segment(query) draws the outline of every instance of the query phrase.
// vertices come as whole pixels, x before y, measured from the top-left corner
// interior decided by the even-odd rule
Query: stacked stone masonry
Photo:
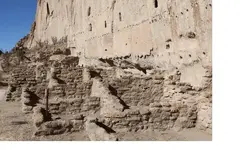
[[[29,48],[25,54],[28,59],[12,67],[6,101],[16,101],[22,103],[22,110],[26,113],[33,113],[36,130],[35,135],[46,135],[61,134],[67,132],[76,132],[83,130],[90,132],[100,124],[115,131],[135,131],[151,129],[167,130],[171,129],[198,128],[212,134],[212,70],[211,59],[212,7],[211,0],[105,0],[74,0],[70,1],[60,0],[38,0],[36,19],[30,34],[21,41],[23,45]],[[44,114],[46,106],[46,98],[48,98],[48,108],[51,118],[45,120]],[[116,139],[108,136],[104,138]],[[102,132],[106,134],[104,130],[99,130]]]
[[[100,68],[93,69],[93,67],[85,68],[78,65],[78,57],[67,56],[61,62],[57,61],[50,62],[49,64],[26,65],[20,66],[13,71],[10,90],[11,96],[7,101],[18,101],[21,95],[23,88],[27,86],[29,91],[33,93],[39,100],[40,105],[45,103],[45,90],[48,86],[50,70],[53,68],[58,84],[49,89],[49,110],[52,115],[70,115],[68,120],[76,120],[72,117],[77,114],[87,117],[91,114],[97,114],[102,123],[115,130],[128,130],[133,131],[144,130],[149,128],[167,130],[167,129],[176,128],[180,129],[197,127],[211,133],[212,126],[211,121],[211,109],[212,105],[211,100],[211,68],[205,67],[206,73],[204,77],[204,82],[203,86],[195,87],[189,84],[180,81],[182,75],[178,69],[170,72],[154,70],[150,75],[143,75],[137,76],[129,75],[120,77],[116,77],[118,67]],[[98,77],[101,78],[101,83],[110,94],[113,95],[116,102],[106,106],[102,102],[102,96],[92,96],[92,88],[94,79]],[[109,112],[105,109],[111,110],[112,105],[120,105],[120,100],[125,104],[126,108],[113,112]],[[90,80],[83,81],[84,72],[90,75]],[[99,113],[104,108],[107,113],[103,115]],[[78,125],[83,126],[85,121],[81,121]],[[80,129],[76,126],[75,131]]]

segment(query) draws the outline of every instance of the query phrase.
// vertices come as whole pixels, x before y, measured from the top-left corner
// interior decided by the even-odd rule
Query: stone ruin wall
[[[81,64],[87,63],[86,58],[114,57],[132,55],[133,61],[137,61],[137,57],[149,55],[152,50],[152,63],[166,69],[172,66],[180,66],[184,64],[190,63],[198,59],[202,60],[204,64],[211,64],[212,24],[212,4],[211,0],[125,0],[74,0],[70,1],[60,0],[38,0],[35,26],[32,32],[32,37],[27,46],[32,47],[40,40],[43,41],[47,40],[51,43],[53,37],[61,38],[67,35],[68,39],[68,47],[72,50],[72,55],[81,57]]]
[[[49,88],[49,110],[52,115],[60,119],[45,122],[41,122],[36,131],[36,135],[46,135],[62,133],[67,130],[78,131],[85,129],[84,125],[90,115],[95,114],[100,122],[116,131],[136,131],[150,129],[160,129],[165,130],[174,128],[179,129],[196,127],[212,134],[212,78],[211,55],[211,0],[204,0],[157,0],[158,7],[157,9],[153,0],[74,0],[70,1],[58,0],[39,0],[35,22],[27,43],[30,49],[27,54],[30,61],[21,64],[13,69],[9,85],[6,101],[21,101],[23,104],[22,108],[24,112],[37,114],[35,109],[37,105],[45,105],[45,91]],[[50,45],[36,50],[37,42],[48,40]],[[61,39],[67,36],[67,43],[61,44],[52,43],[54,37]],[[39,100],[31,103],[31,98]]]
[[[59,84],[52,85],[49,91],[49,110],[52,115],[64,117],[73,124],[71,127],[73,131],[78,131],[82,130],[85,122],[84,119],[92,114],[99,114],[98,119],[103,123],[116,131],[124,131],[122,130],[136,131],[150,129],[160,129],[165,130],[173,128],[183,129],[197,127],[211,133],[212,129],[212,121],[211,110],[212,106],[211,99],[211,68],[206,68],[205,83],[203,86],[195,87],[189,84],[181,82],[181,74],[179,70],[175,70],[172,72],[167,72],[154,70],[149,76],[136,76],[132,75],[118,76],[116,71],[120,69],[119,67],[102,68],[82,67],[78,65],[79,57],[68,56],[61,61],[52,61],[48,64],[32,64],[20,66],[13,71],[11,82],[12,90],[8,90],[7,101],[22,101],[23,88],[28,86],[29,91],[40,100],[33,105],[22,108],[27,113],[32,113],[35,106],[41,104],[45,105],[45,90],[49,85],[51,79],[48,77],[52,67]],[[40,135],[48,135],[47,130],[49,122],[46,122],[36,133]],[[127,107],[120,103],[121,99]],[[102,80],[97,79],[97,74]]]

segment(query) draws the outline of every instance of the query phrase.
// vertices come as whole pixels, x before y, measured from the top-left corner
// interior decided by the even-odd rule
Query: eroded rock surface
[[[107,126],[98,121],[99,120],[95,117],[91,116],[92,117],[88,117],[86,122],[85,125],[85,129],[91,141],[117,141],[118,139],[115,135],[115,131],[110,128]]]
[[[5,101],[16,103],[21,103],[22,111],[27,115],[32,115],[32,121],[35,128],[34,133],[35,137],[44,136],[60,135],[72,133],[86,134],[90,140],[118,140],[118,135],[124,133],[144,133],[148,131],[173,131],[180,132],[190,129],[200,130],[208,134],[212,134],[212,75],[211,52],[211,0],[199,1],[189,1],[179,2],[163,0],[156,1],[157,6],[151,1],[126,2],[109,0],[101,5],[96,5],[100,2],[88,2],[76,0],[71,1],[39,0],[36,20],[30,34],[22,39],[16,46],[10,54],[5,54],[1,69],[9,74],[7,91]],[[52,25],[59,24],[58,30]],[[104,24],[105,30],[98,25]],[[119,11],[120,8],[124,8],[125,12]],[[81,17],[85,21],[80,21]]]

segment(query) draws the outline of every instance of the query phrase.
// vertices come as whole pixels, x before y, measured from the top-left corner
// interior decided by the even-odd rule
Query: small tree
[[[37,40],[39,41],[36,41],[37,46],[40,48],[42,48],[44,45],[42,41],[41,40]]]
[[[3,53],[4,55],[3,49],[0,48],[0,57]]]
[[[57,37],[51,37],[52,43],[54,45],[56,45],[58,42]]]

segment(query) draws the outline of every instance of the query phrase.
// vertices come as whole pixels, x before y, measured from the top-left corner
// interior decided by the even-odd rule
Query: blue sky
[[[37,5],[37,0],[0,0],[0,48],[9,50],[14,47],[17,42],[23,37],[29,33],[32,24],[35,18],[36,7]]]

